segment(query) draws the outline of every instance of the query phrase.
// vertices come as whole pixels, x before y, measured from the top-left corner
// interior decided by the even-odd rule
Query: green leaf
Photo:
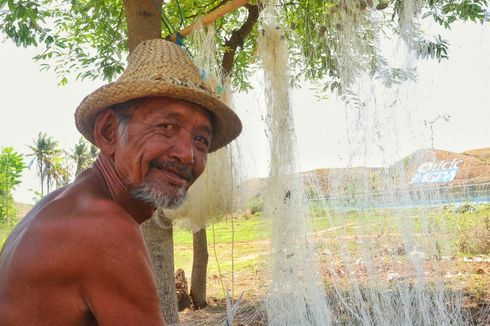
[[[291,67],[291,85],[305,79],[320,82],[322,89],[330,92],[348,89],[358,74],[365,72],[374,78],[386,78],[386,83],[391,84],[411,78],[410,72],[403,73],[386,61],[381,60],[377,40],[392,32],[399,33],[399,20],[403,15],[403,0],[390,1],[389,9],[393,12],[375,24],[370,18],[370,8],[362,9],[358,1],[345,1],[345,7],[334,0],[317,1],[307,0],[281,1],[279,15],[285,26],[285,35],[289,46]],[[36,46],[40,52],[34,57],[42,65],[41,70],[52,66],[62,85],[66,83],[72,71],[79,78],[114,80],[124,69],[127,52],[127,29],[122,0],[86,0],[82,1],[60,0],[26,1],[0,0],[0,9],[7,4],[9,11],[1,14],[0,32],[20,46]],[[430,0],[423,3],[420,14],[423,19],[429,18],[448,29],[457,21],[485,21],[487,0]],[[256,23],[242,45],[237,49],[233,68],[232,83],[236,89],[245,90],[250,89],[250,77],[256,69],[256,50],[259,31]],[[196,17],[204,15],[221,4],[222,0],[197,1],[192,0],[180,0],[180,10],[176,1],[164,1],[163,13],[175,29],[183,22],[184,27],[190,25]],[[220,18],[213,24],[216,30],[216,46],[221,59],[227,50],[227,39],[243,25],[248,13],[247,9],[243,7]],[[414,38],[421,58],[442,60],[447,57],[447,43],[426,41],[432,37],[416,30]],[[346,38],[348,28],[362,51],[343,46],[351,41]],[[345,61],[351,62],[352,74],[347,74],[341,64]],[[162,30],[163,36],[168,34],[168,30]]]
[[[68,79],[65,77],[63,77],[58,83],[59,86],[63,86],[67,84],[68,83]]]
[[[14,1],[12,0],[7,0],[8,6],[9,11],[14,11],[15,9]]]

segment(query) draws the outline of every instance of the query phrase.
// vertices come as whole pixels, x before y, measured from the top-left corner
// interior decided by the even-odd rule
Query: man
[[[0,325],[164,325],[151,263],[139,225],[151,216],[157,207],[178,207],[183,201],[188,188],[204,170],[208,153],[224,146],[238,136],[241,130],[241,123],[237,116],[208,89],[200,79],[198,71],[189,58],[177,45],[163,40],[151,40],[142,43],[134,50],[126,70],[117,81],[100,88],[85,98],[75,113],[77,129],[101,150],[94,165],[79,175],[72,184],[51,193],[41,200],[19,224],[6,242],[0,256]]]

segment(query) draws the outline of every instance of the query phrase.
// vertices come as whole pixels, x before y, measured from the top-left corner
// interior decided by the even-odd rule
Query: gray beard
[[[159,209],[157,208],[175,209],[181,207],[185,200],[187,191],[184,187],[179,189],[179,193],[176,197],[172,197],[162,193],[158,191],[155,187],[151,186],[149,182],[144,182],[143,184],[135,188],[130,192],[133,197],[153,206],[154,208]]]

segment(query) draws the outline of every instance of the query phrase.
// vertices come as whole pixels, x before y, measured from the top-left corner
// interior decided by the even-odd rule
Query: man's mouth
[[[154,168],[158,170],[164,174],[169,179],[170,183],[176,186],[183,186],[186,184],[190,184],[193,178],[192,168],[173,162],[158,162],[152,161],[150,164],[150,168]]]

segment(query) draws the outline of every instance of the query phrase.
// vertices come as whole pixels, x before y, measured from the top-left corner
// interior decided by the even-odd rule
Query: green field
[[[32,205],[21,203],[16,203],[15,206],[16,211],[17,215],[17,220],[12,223],[0,223],[0,249],[3,245],[3,244],[19,220],[21,218],[25,216],[29,211],[32,207]]]
[[[402,210],[393,209],[352,211],[337,213],[311,206],[309,214],[312,218],[313,231],[311,235],[315,238],[318,251],[331,250],[338,250],[341,245],[356,255],[362,246],[370,246],[375,255],[382,250],[387,251],[399,248],[403,238],[402,230],[408,227],[411,237],[422,243],[429,250],[449,241],[446,245],[446,251],[438,255],[451,255],[457,260],[472,256],[487,257],[490,253],[490,205],[473,206],[474,210],[462,213],[454,207],[408,209]],[[258,214],[236,216],[232,226],[230,217],[226,220],[212,224],[207,228],[209,257],[208,273],[211,286],[210,295],[222,297],[221,280],[226,288],[232,283],[232,267],[235,276],[240,276],[234,279],[235,285],[242,283],[246,292],[250,287],[249,282],[254,282],[261,278],[266,279],[270,243],[269,238],[270,227],[263,216]],[[188,277],[192,267],[192,236],[190,231],[175,227],[175,267],[184,269]],[[482,279],[476,283],[481,293],[490,293],[489,286],[481,290]],[[475,279],[475,275],[470,273],[469,277]],[[476,278],[484,278],[489,276],[481,275]],[[393,259],[385,256],[385,260]]]
[[[306,216],[311,216],[313,229],[311,235],[315,240],[319,251],[336,250],[341,245],[353,252],[360,249],[360,243],[381,249],[399,246],[401,228],[409,227],[415,238],[424,241],[424,232],[433,238],[450,239],[449,247],[452,255],[461,261],[467,257],[488,257],[490,253],[490,205],[481,205],[464,212],[459,211],[454,207],[408,209],[402,210],[384,209],[338,212],[318,207],[310,207]],[[223,298],[223,288],[234,286],[245,291],[250,296],[258,295],[260,291],[266,291],[267,270],[270,247],[270,226],[267,219],[259,213],[253,214],[237,214],[226,216],[219,222],[210,223],[207,230],[209,258],[208,271],[208,295]],[[174,229],[175,267],[184,269],[189,279],[192,265],[192,232],[176,225]],[[481,266],[474,263],[475,268],[478,272],[468,274],[467,285],[474,288],[468,290],[482,298],[490,295],[488,265]],[[15,225],[0,225],[0,244],[4,241]],[[24,215],[29,208],[23,205],[19,211]]]

